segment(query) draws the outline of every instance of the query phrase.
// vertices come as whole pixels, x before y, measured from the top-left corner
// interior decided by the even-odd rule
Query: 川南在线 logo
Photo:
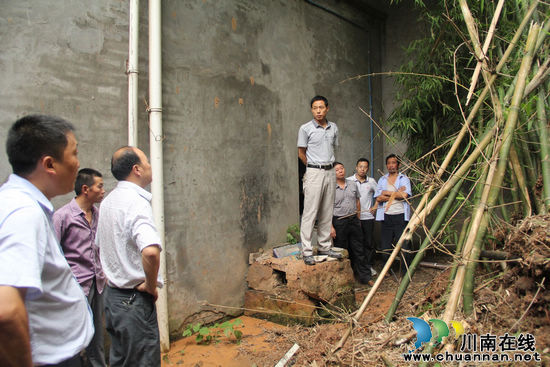
[[[415,343],[414,342],[415,349],[409,351],[410,354],[422,346],[423,343],[429,343],[433,337],[432,329],[428,323],[422,319],[415,317],[408,317],[407,320],[411,321],[416,332],[417,336]],[[449,327],[443,320],[437,319],[429,319],[429,322],[432,324],[437,336],[436,342],[440,344],[443,338],[449,335],[450,331]],[[455,332],[455,337],[458,337],[464,333],[464,328],[461,322],[457,321],[451,321],[451,325]]]

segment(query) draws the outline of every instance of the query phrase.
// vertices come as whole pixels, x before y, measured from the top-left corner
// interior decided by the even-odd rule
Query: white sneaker
[[[372,276],[376,276],[378,274],[376,270],[372,267],[371,266],[370,271]]]

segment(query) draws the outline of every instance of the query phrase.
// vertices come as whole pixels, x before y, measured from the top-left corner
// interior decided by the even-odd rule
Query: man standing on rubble
[[[338,129],[336,124],[327,120],[326,116],[329,110],[328,101],[324,96],[315,96],[310,103],[313,119],[300,127],[298,134],[298,157],[307,167],[303,179],[304,203],[300,234],[302,245],[302,254],[306,265],[314,265],[312,238],[316,219],[317,221],[317,236],[319,243],[318,254],[340,259],[343,255],[331,250],[331,225],[334,201],[335,175],[333,165],[335,160],[334,153],[334,147],[338,145]]]
[[[380,178],[378,182],[377,189],[374,196],[379,204],[376,215],[376,221],[382,221],[381,238],[381,248],[383,258],[386,263],[393,249],[393,246],[397,243],[409,221],[410,213],[410,206],[407,199],[412,195],[410,181],[408,177],[399,171],[400,163],[399,158],[394,154],[390,154],[386,159],[386,164],[388,173]],[[410,255],[408,252],[411,249],[408,241],[401,246],[405,253],[403,257],[408,266]],[[405,274],[407,269],[401,261],[401,275]]]
[[[100,207],[97,237],[97,242],[100,247],[100,258],[108,283],[105,289],[105,305],[106,327],[111,337],[110,366],[160,367],[160,343],[155,302],[158,297],[157,287],[162,287],[163,282],[159,274],[161,243],[153,218],[150,202],[152,195],[144,189],[152,182],[151,166],[146,156],[140,149],[133,147],[122,147],[115,152],[111,161],[111,172],[118,181],[117,187],[104,199]]]
[[[351,180],[345,178],[345,169],[343,164],[339,162],[334,162],[336,179],[334,206],[331,235],[334,239],[334,245],[348,250],[352,268],[355,276],[358,281],[363,284],[367,284],[370,280],[371,276],[370,268],[366,262],[363,244],[363,239],[360,221],[359,219],[361,211],[360,194],[356,184]]]
[[[377,188],[377,184],[374,178],[368,177],[367,173],[369,169],[370,162],[365,158],[359,158],[356,164],[356,173],[347,179],[355,182],[360,194],[360,201],[361,207],[360,222],[363,238],[363,247],[365,262],[370,269],[372,276],[375,276],[377,273],[372,266],[375,249],[373,241],[373,231],[375,218],[373,214],[375,209],[373,209],[373,196]]]

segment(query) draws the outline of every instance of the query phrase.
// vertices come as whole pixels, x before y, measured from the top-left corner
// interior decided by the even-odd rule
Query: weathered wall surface
[[[382,84],[380,78],[364,79],[340,83],[347,78],[381,70],[384,20],[360,5],[333,0],[318,1],[326,10],[305,1],[288,0],[270,1],[237,0],[219,1],[197,0],[189,1],[164,0],[163,5],[163,98],[166,243],[170,328],[175,333],[183,323],[215,315],[202,311],[201,302],[238,307],[243,303],[248,253],[283,242],[286,228],[298,221],[298,174],[296,139],[299,126],[310,119],[309,100],[315,93],[327,96],[330,102],[329,118],[339,124],[341,136],[337,158],[345,163],[350,174],[359,155],[370,159],[370,121],[360,109],[382,115]],[[127,90],[125,70],[128,35],[127,2],[115,0],[82,1],[72,0],[45,1],[3,0],[0,16],[0,38],[4,47],[0,57],[1,88],[0,93],[0,139],[4,147],[7,129],[16,118],[28,113],[39,112],[60,115],[76,123],[81,167],[95,167],[104,173],[108,190],[116,184],[109,171],[110,157],[114,150],[127,142],[126,108]],[[147,3],[142,1],[140,35],[140,105],[147,97]],[[140,114],[139,147],[149,152],[147,118],[143,103]],[[11,171],[3,148],[0,163],[0,178],[5,178]],[[382,144],[379,139],[375,143],[375,167],[382,168]],[[71,195],[53,200],[57,207],[69,200]]]

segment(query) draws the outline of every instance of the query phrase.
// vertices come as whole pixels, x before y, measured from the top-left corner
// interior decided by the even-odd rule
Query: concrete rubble
[[[345,259],[338,261],[324,261],[312,266],[305,265],[302,259],[292,256],[277,258],[265,253],[256,258],[250,266],[247,276],[248,289],[245,294],[245,315],[260,317],[284,324],[297,322],[309,325],[327,314],[325,308],[346,307],[347,309],[355,307],[354,292],[354,279],[349,259]]]

